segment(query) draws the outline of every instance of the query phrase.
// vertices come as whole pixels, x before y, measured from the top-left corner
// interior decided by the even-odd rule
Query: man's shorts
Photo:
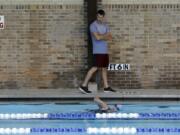
[[[93,66],[98,67],[102,67],[100,68],[104,67],[108,67],[109,63],[109,55],[107,54],[93,54]]]

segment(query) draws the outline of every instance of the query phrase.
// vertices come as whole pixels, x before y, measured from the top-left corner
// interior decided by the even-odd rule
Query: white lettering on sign
[[[0,29],[4,29],[4,16],[0,16]]]
[[[130,70],[130,64],[109,64],[108,69],[109,70],[111,71],[116,70]]]

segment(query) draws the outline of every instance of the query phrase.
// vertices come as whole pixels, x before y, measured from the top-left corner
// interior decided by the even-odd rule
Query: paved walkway
[[[42,99],[66,99],[85,99],[92,98],[98,93],[88,94],[83,94],[77,89],[65,89],[62,88],[58,89],[1,89],[0,92],[0,98],[1,100],[5,99],[9,100],[8,99],[28,98]],[[104,93],[103,91],[99,91],[98,94],[99,96],[103,98],[114,99],[148,99],[152,98],[157,99],[174,99],[179,101],[180,99],[180,90],[178,89],[119,89],[117,93]]]

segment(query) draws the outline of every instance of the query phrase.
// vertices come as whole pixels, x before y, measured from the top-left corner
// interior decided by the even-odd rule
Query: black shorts
[[[109,63],[109,55],[107,54],[94,54],[93,57],[93,66],[98,67],[108,67]]]

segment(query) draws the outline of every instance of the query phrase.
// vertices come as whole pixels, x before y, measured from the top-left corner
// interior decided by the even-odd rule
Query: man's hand
[[[107,40],[112,40],[112,36],[111,33],[108,33],[105,35]]]

